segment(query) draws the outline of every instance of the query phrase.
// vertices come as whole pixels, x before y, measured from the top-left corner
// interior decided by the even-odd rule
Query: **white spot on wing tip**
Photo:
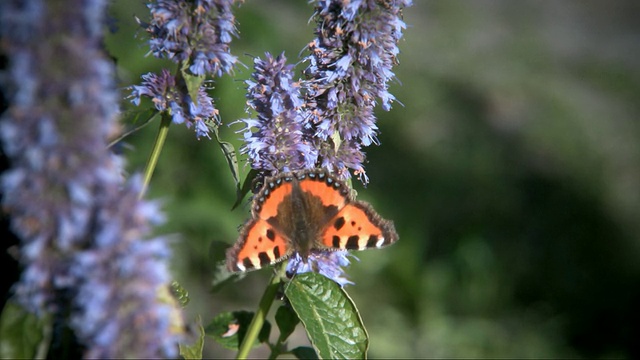
[[[239,270],[241,271],[245,271],[246,269],[246,267],[241,263],[239,262],[236,264]]]
[[[384,237],[380,237],[377,243],[376,242],[376,247],[381,248],[384,243],[384,239],[385,241]]]

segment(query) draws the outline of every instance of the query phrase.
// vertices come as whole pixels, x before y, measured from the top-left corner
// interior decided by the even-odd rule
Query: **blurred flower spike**
[[[220,76],[224,73],[230,73],[237,61],[237,57],[230,54],[229,45],[233,36],[238,36],[235,22],[235,18],[231,10],[233,0],[198,0],[194,1],[180,0],[156,0],[149,4],[151,19],[149,23],[140,22],[150,35],[149,45],[154,56],[169,59],[177,63],[186,64],[192,74],[199,76],[209,75]]]
[[[2,49],[8,60],[6,76],[1,79],[10,104],[0,120],[0,141],[11,166],[1,177],[2,206],[10,217],[12,230],[20,240],[21,279],[14,287],[15,298],[25,309],[52,320],[50,335],[52,344],[67,344],[70,336],[56,329],[69,327],[82,346],[83,356],[87,358],[174,358],[178,356],[178,343],[182,338],[182,321],[179,309],[159,296],[171,281],[168,266],[171,250],[165,238],[151,238],[153,227],[165,221],[158,204],[137,198],[141,189],[140,177],[123,182],[123,159],[109,151],[107,139],[120,131],[117,123],[118,97],[113,81],[114,63],[103,54],[101,44],[107,1],[102,0],[15,0],[0,2]],[[57,40],[51,41],[52,33]]]
[[[194,102],[188,92],[184,82],[179,83],[175,76],[164,68],[160,74],[149,73],[142,76],[143,81],[141,85],[132,86],[130,96],[131,102],[136,105],[140,104],[141,97],[147,97],[151,99],[156,109],[161,112],[166,112],[171,115],[173,123],[180,124],[185,123],[188,128],[194,127],[198,138],[203,137],[210,138],[210,131],[209,124],[219,125],[218,110],[214,108],[213,101],[208,95],[203,86],[198,89],[196,102]]]

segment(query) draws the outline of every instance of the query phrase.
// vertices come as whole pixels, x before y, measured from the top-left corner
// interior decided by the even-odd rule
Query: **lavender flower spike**
[[[398,52],[397,43],[401,36],[405,25],[401,18],[401,8],[411,5],[411,0],[392,0],[388,1],[366,0],[317,0],[314,17],[317,24],[316,33],[317,37],[309,45],[310,54],[306,59],[309,64],[305,71],[308,81],[304,84],[307,90],[306,101],[308,116],[315,125],[316,135],[324,142],[334,143],[328,147],[338,149],[343,146],[352,146],[350,150],[344,149],[328,157],[338,160],[330,165],[340,174],[348,178],[348,167],[361,175],[361,180],[366,180],[362,163],[354,159],[365,159],[360,147],[378,143],[376,120],[373,110],[379,99],[384,110],[389,110],[395,98],[388,91],[388,81],[395,77],[391,69],[397,61],[396,56]],[[336,138],[340,139],[341,143],[335,143]]]
[[[195,75],[204,75],[209,74],[220,76],[224,73],[230,73],[237,61],[236,57],[230,54],[229,45],[233,36],[237,36],[234,17],[231,11],[233,0],[199,0],[195,1],[179,0],[157,0],[150,3],[151,22],[142,24],[150,35],[149,45],[154,56],[169,59],[177,63],[186,62],[191,72]]]
[[[184,83],[179,84],[174,76],[164,68],[160,74],[149,73],[142,76],[143,81],[141,85],[135,85],[129,88],[131,91],[130,98],[132,103],[139,106],[142,96],[147,97],[151,99],[156,109],[161,112],[168,112],[171,114],[173,123],[180,124],[185,123],[188,128],[194,127],[198,138],[203,137],[210,138],[208,123],[219,124],[218,111],[214,106],[213,101],[202,86],[198,90],[197,102],[193,101],[188,93]]]
[[[171,251],[163,239],[146,240],[153,226],[163,220],[155,204],[138,200],[139,182],[122,183],[122,160],[108,151],[107,140],[116,130],[117,95],[113,82],[113,65],[101,52],[101,33],[104,22],[106,0],[5,0],[0,3],[0,34],[4,53],[9,55],[8,77],[3,85],[9,97],[9,106],[0,123],[0,140],[12,166],[1,178],[0,189],[4,196],[2,205],[11,218],[11,228],[20,239],[20,259],[23,269],[22,277],[14,289],[16,299],[27,309],[40,315],[47,313],[70,327],[86,349],[84,357],[115,358],[177,357],[177,343],[181,337],[179,326],[174,320],[177,309],[169,303],[159,300],[158,295],[169,283],[167,263]],[[54,330],[54,343],[61,340]],[[51,34],[55,34],[56,41],[51,41]]]
[[[286,57],[282,54],[274,59],[268,52],[263,60],[256,57],[254,64],[253,80],[247,81],[248,87],[248,105],[257,112],[257,119],[249,119],[239,120],[247,126],[239,132],[244,132],[245,145],[241,149],[241,153],[247,154],[252,167],[266,172],[272,176],[280,172],[300,170],[314,167],[317,159],[317,152],[311,143],[310,134],[305,127],[305,120],[301,112],[302,101],[298,84],[292,81],[292,65],[286,65]]]

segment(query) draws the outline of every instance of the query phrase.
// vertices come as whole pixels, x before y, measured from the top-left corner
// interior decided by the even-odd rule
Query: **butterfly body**
[[[296,252],[305,261],[312,252],[327,250],[359,250],[382,247],[395,242],[398,238],[392,222],[381,218],[368,203],[353,200],[349,187],[323,170],[309,170],[283,174],[265,179],[264,185],[254,198],[251,212],[252,216],[242,228],[237,244],[227,252],[227,266],[230,271],[245,271],[257,269],[286,259]]]

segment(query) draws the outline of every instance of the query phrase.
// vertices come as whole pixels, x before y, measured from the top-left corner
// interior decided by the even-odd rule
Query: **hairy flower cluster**
[[[244,133],[244,143],[241,152],[248,155],[252,167],[264,171],[271,175],[281,172],[300,170],[315,167],[318,153],[312,143],[309,128],[305,126],[305,121],[301,111],[302,101],[299,85],[292,80],[292,65],[286,65],[286,58],[283,53],[276,58],[267,53],[264,60],[256,57],[254,64],[253,80],[246,81],[248,88],[248,104],[257,114],[257,119],[247,119],[239,120],[247,126],[239,131]]]
[[[167,112],[171,114],[173,123],[180,124],[185,123],[188,128],[194,127],[198,138],[202,136],[210,138],[207,123],[212,121],[218,124],[218,110],[214,108],[213,101],[202,86],[198,90],[198,96],[195,103],[191,98],[183,81],[181,84],[177,82],[175,77],[167,70],[164,68],[160,74],[149,73],[142,76],[143,81],[141,85],[136,85],[131,87],[131,102],[139,106],[141,97],[145,96],[151,99],[156,109],[161,112]]]
[[[151,51],[156,57],[170,59],[177,63],[188,63],[190,72],[196,75],[210,75],[220,76],[224,73],[231,73],[238,58],[230,54],[229,45],[233,36],[237,36],[235,21],[231,8],[234,0],[155,0],[148,5],[151,13],[151,22],[142,24],[150,35],[150,45]]]
[[[361,150],[363,145],[355,139],[347,141],[338,141],[336,139],[324,140],[315,137],[314,143],[319,153],[319,167],[331,170],[338,178],[347,179],[350,177],[349,169],[356,169],[356,174],[360,176],[364,183],[368,183],[368,179],[365,173],[362,165],[365,160],[365,153]],[[335,144],[336,140],[339,145]]]
[[[309,45],[310,54],[306,59],[309,64],[305,72],[307,78],[305,104],[308,115],[314,126],[316,136],[323,142],[333,143],[323,148],[323,164],[343,178],[349,176],[348,168],[354,170],[363,182],[367,181],[362,163],[365,157],[361,148],[378,143],[376,120],[373,110],[379,99],[384,110],[389,110],[395,98],[388,91],[388,81],[394,77],[392,66],[396,64],[399,51],[397,45],[405,25],[401,18],[401,8],[411,5],[411,0],[317,0],[314,17],[317,24],[316,37]]]
[[[157,293],[169,283],[167,260],[171,250],[163,239],[146,240],[153,225],[163,220],[155,204],[138,199],[139,181],[122,183],[122,159],[108,152],[107,140],[116,130],[117,95],[113,82],[113,66],[101,51],[101,30],[104,20],[106,0],[9,0],[0,2],[2,51],[8,55],[9,65],[4,85],[10,104],[0,123],[0,140],[12,167],[2,175],[0,183],[4,207],[10,216],[12,230],[20,239],[20,261],[24,271],[14,290],[16,299],[29,310],[38,314],[48,313],[69,325],[86,348],[85,357],[114,358],[176,357],[180,335],[172,323],[176,308],[158,299]],[[56,34],[57,41],[50,41],[51,34]]]

